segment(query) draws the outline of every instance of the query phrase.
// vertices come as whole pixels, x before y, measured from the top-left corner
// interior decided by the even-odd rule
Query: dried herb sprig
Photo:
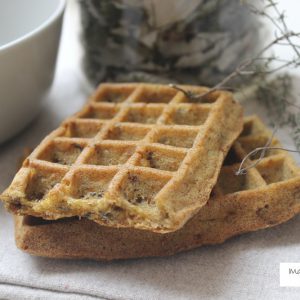
[[[198,95],[197,95],[193,92],[189,90],[184,90],[186,89],[181,88],[177,85],[170,83],[172,84],[169,84],[170,87],[183,93],[186,97],[192,101],[194,101],[198,99]]]
[[[286,16],[284,12],[280,11],[278,7],[278,3],[272,0],[266,0],[267,4],[263,9],[259,9],[253,5],[249,4],[249,6],[251,10],[254,14],[259,15],[269,20],[282,35],[283,35],[289,32],[293,32],[288,28],[286,21]],[[287,43],[281,43],[281,45],[286,45],[292,47],[292,48],[299,59],[300,55],[299,46],[292,42],[291,37],[287,37],[286,40]],[[277,17],[274,18],[274,17],[269,14],[268,9],[272,8],[275,13]],[[276,32],[275,30],[275,34],[276,36]]]
[[[273,131],[270,137],[266,143],[264,147],[258,147],[254,149],[245,156],[241,162],[241,163],[238,169],[235,173],[235,175],[245,175],[249,169],[251,169],[257,166],[261,160],[265,157],[267,151],[270,150],[280,150],[289,152],[300,153],[300,151],[292,149],[289,149],[277,146],[270,146],[278,129],[278,126],[276,126]],[[259,158],[249,165],[245,167],[244,166],[247,160],[251,158],[253,156],[259,154],[257,153],[261,152]]]
[[[205,96],[208,96],[211,92],[212,94],[213,90],[209,90],[208,92],[203,93],[199,95],[192,91],[188,90],[186,90],[182,88],[175,84],[169,84],[170,87],[179,91],[183,93],[191,102],[195,102],[200,101],[200,100],[205,98]],[[234,91],[235,89],[231,87],[227,87],[223,86],[222,89],[223,90]]]
[[[247,154],[243,159],[240,165],[238,170],[235,173],[235,175],[245,175],[249,169],[254,168],[264,157],[267,150],[279,150],[296,153],[300,153],[300,151],[292,149],[288,149],[281,147],[272,147],[266,146],[268,147],[260,147],[256,148]],[[261,154],[260,158],[248,166],[247,167],[243,167],[243,166],[248,159],[252,156],[255,155],[260,152],[261,150]]]
[[[270,149],[270,146],[274,137],[276,130],[277,132],[277,126],[272,133],[272,134],[268,140],[264,147],[259,147],[253,150],[244,157],[239,167],[235,174],[238,175],[242,175],[246,174],[248,169],[251,168],[255,167],[265,156],[267,150]],[[260,150],[261,152],[259,159],[256,161],[251,165],[247,167],[243,167],[245,161],[253,155],[255,155],[259,153]]]
[[[207,92],[200,94],[196,94],[191,91],[184,90],[173,84],[169,85],[174,88],[183,92],[187,97],[193,101],[200,100],[204,98],[209,94],[215,91],[220,90],[224,90],[233,89],[226,86],[234,79],[239,76],[250,75],[255,77],[261,74],[265,75],[265,76],[279,71],[291,66],[297,67],[300,66],[300,57],[289,61],[285,62],[279,66],[273,69],[269,69],[269,65],[274,62],[281,62],[284,61],[274,56],[263,58],[262,55],[266,53],[276,45],[282,41],[287,40],[291,37],[296,37],[300,38],[300,33],[295,33],[291,31],[285,33],[282,35],[277,37],[260,50],[256,57],[247,60],[242,63],[231,73],[214,86]],[[266,60],[264,65],[256,65],[256,61]],[[250,67],[253,69],[246,69]]]

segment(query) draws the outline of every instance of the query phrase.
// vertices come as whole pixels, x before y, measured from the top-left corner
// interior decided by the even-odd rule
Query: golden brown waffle
[[[16,217],[16,243],[19,248],[34,255],[65,258],[88,258],[102,260],[120,259],[150,256],[165,256],[204,245],[220,243],[235,235],[268,227],[287,221],[300,212],[300,170],[288,153],[279,150],[267,152],[267,156],[253,169],[249,170],[247,175],[238,176],[234,175],[243,157],[254,148],[264,146],[270,137],[270,133],[256,117],[251,117],[246,119],[243,132],[232,148],[226,160],[215,188],[214,193],[206,205],[190,220],[180,230],[162,235],[157,233],[129,228],[123,228],[117,229],[99,225],[88,220],[72,218],[55,221],[48,221],[31,217]],[[279,142],[274,138],[272,146],[278,146]],[[63,235],[64,239],[59,238]]]
[[[179,228],[205,204],[217,179],[224,157],[242,129],[242,109],[233,99],[231,93],[220,91],[208,94],[200,103],[193,103],[181,92],[165,85],[137,84],[102,84],[83,110],[65,122],[47,137],[26,160],[10,186],[2,196],[9,210],[16,213],[43,217],[45,219],[56,219],[64,217],[79,216],[85,217],[104,225],[119,227],[125,226],[164,232],[173,231]],[[199,95],[205,93],[209,89],[201,87],[180,86]]]

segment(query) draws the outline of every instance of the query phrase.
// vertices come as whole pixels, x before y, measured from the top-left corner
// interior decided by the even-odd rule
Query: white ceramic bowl
[[[65,0],[28,0],[24,1],[16,0],[0,0],[0,143],[11,137],[19,131],[34,118],[39,110],[41,100],[42,100],[52,84],[58,47],[65,4]]]

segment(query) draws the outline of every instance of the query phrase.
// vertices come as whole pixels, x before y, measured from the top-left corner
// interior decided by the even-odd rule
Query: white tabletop
[[[277,299],[299,299],[300,288],[279,288],[279,262],[300,262],[300,216],[284,224],[270,229],[247,234],[232,239],[221,245],[201,248],[167,258],[155,258],[106,263],[86,261],[77,261],[55,260],[32,257],[16,249],[14,243],[12,217],[0,207],[1,228],[0,233],[0,299],[93,299],[97,298],[110,299]],[[78,40],[78,11],[74,0],[71,0],[67,9],[55,80],[50,95],[46,100],[38,118],[18,136],[0,147],[0,164],[1,170],[0,191],[8,186],[15,172],[17,161],[25,146],[34,147],[50,131],[56,127],[67,116],[77,111],[85,101],[90,91],[81,72],[80,63],[81,50]],[[299,17],[294,5],[296,0],[284,0],[291,13],[290,23],[300,28]],[[257,112],[267,121],[263,109],[254,102],[245,104],[248,113]],[[279,135],[289,147],[293,147],[291,139],[282,130]]]

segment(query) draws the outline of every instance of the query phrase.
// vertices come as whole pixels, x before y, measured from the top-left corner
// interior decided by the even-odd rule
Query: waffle
[[[194,103],[181,92],[168,86],[145,84],[102,84],[91,98],[89,102],[79,113],[65,121],[59,128],[46,137],[25,162],[10,186],[1,197],[6,203],[6,207],[14,213],[52,219],[76,216],[85,217],[103,225],[118,227],[133,227],[152,231],[165,232],[177,230],[207,202],[212,189],[215,184],[225,156],[242,129],[242,107],[234,101],[231,93],[220,91],[210,93],[199,103]],[[182,86],[180,87],[198,94],[206,93],[209,89],[201,87]]]
[[[213,193],[205,206],[179,230],[162,235],[157,233],[129,228],[113,228],[99,225],[88,220],[72,218],[55,221],[47,221],[32,217],[16,217],[15,228],[17,246],[24,251],[41,256],[65,258],[87,258],[101,260],[123,259],[150,256],[162,256],[169,255],[204,245],[221,243],[233,236],[242,233],[270,227],[289,220],[300,211],[300,170],[288,153],[278,150],[272,150],[266,153],[266,157],[260,161],[256,168],[250,169],[246,175],[237,176],[233,174],[238,168],[243,157],[254,148],[264,146],[270,137],[270,133],[257,117],[250,117],[245,120],[243,132],[233,146],[225,161]],[[273,139],[272,146],[281,146],[277,139]],[[64,239],[59,238],[63,235]]]

